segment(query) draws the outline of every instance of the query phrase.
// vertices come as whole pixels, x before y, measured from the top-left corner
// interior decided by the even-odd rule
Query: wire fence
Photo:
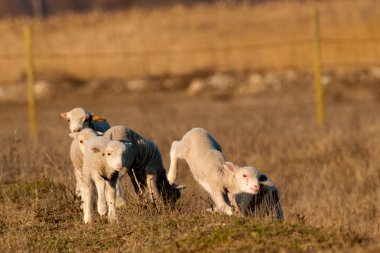
[[[222,58],[222,62],[227,59],[219,56],[226,56],[234,53],[239,52],[239,57],[246,58],[252,57],[252,55],[259,55],[264,59],[269,55],[275,59],[268,62],[260,62],[260,67],[270,69],[270,68],[305,69],[305,65],[310,71],[314,64],[314,75],[316,95],[316,118],[320,126],[323,126],[324,120],[324,101],[323,88],[321,82],[321,73],[323,68],[327,66],[347,66],[354,67],[366,65],[380,65],[380,57],[376,57],[380,50],[380,38],[376,37],[368,38],[325,38],[321,36],[319,17],[319,12],[316,8],[312,19],[313,27],[313,36],[311,37],[289,40],[269,41],[257,43],[239,44],[232,44],[220,46],[211,45],[209,46],[186,48],[166,48],[154,50],[141,50],[109,51],[65,52],[49,52],[33,51],[32,46],[33,37],[31,27],[25,29],[29,35],[25,37],[25,52],[6,52],[0,53],[0,61],[26,61],[26,80],[27,80],[31,136],[35,136],[36,129],[35,122],[34,94],[33,87],[35,80],[35,62],[42,60],[47,60],[57,62],[64,60],[91,60],[98,59],[100,63],[103,60],[111,60],[127,62],[137,58],[147,58],[151,63],[159,57],[166,58],[164,57],[182,56],[190,58],[195,55],[210,55],[209,58]],[[341,48],[349,47],[356,48],[356,51],[365,49],[373,54],[372,57],[363,58],[357,57],[357,52],[352,53],[353,59],[348,58],[323,58],[323,51],[337,49],[342,52]],[[283,50],[283,57],[287,57],[286,64],[282,66],[275,60],[278,55],[276,50]],[[1,83],[11,83],[17,80],[0,80]],[[296,61],[293,57],[300,57],[305,61]],[[271,54],[259,54],[263,51],[270,52],[276,52]],[[219,63],[211,61],[214,64],[218,65]],[[22,63],[17,65],[22,68]],[[151,61],[150,58],[156,58]]]
[[[134,51],[100,52],[34,52],[34,56],[35,60],[42,59],[55,59],[59,60],[58,58],[72,59],[85,58],[118,58],[141,57],[150,57],[174,55],[208,54],[219,52],[244,51],[254,51],[279,48],[284,47],[291,47],[296,48],[302,46],[312,46],[314,40],[310,39],[294,39],[296,40],[284,41],[277,41],[246,44],[234,45],[214,46],[187,48],[171,48],[156,50]],[[321,46],[334,46],[338,47],[346,45],[355,45],[372,44],[372,46],[380,48],[380,38],[321,38]],[[0,53],[0,58],[3,60],[24,60],[26,54],[19,52],[15,53]],[[380,63],[380,59],[379,61],[376,63]]]
[[[211,69],[213,64],[228,68],[223,61],[228,62],[232,56],[237,63],[237,58],[246,64],[239,69],[264,70],[277,69],[312,70],[314,49],[313,46],[315,42],[310,33],[307,37],[289,40],[270,41],[241,44],[216,45],[182,48],[169,48],[138,50],[94,51],[89,50],[84,52],[56,51],[33,51],[33,61],[38,63],[47,61],[46,65],[61,67],[65,64],[71,64],[71,61],[78,61],[90,68],[95,69],[94,74],[97,74],[97,69],[99,69],[99,62],[106,60],[109,65],[113,60],[116,62],[134,65],[139,65],[139,69],[123,72],[123,77],[134,77],[149,74],[149,68],[151,68],[152,62],[159,61],[164,62],[169,58],[172,65],[176,65],[176,61],[192,57],[204,57]],[[319,34],[319,42],[321,49],[321,62],[322,68],[345,67],[353,68],[358,67],[380,65],[380,37],[358,38],[359,37],[344,38],[324,37]],[[18,77],[22,73],[25,59],[25,52],[0,52],[0,62],[3,66],[12,65],[17,66]],[[4,74],[2,79],[0,76],[0,83],[12,83],[18,81],[7,76],[17,76],[14,71],[13,75]],[[287,57],[286,63],[275,60],[267,61],[268,57],[277,58],[278,52],[283,54],[282,58]],[[39,39],[45,36],[42,34],[36,34],[35,44],[38,44]],[[330,54],[338,54],[338,57],[324,57],[327,50]],[[363,57],[359,55],[363,49],[367,55]],[[253,59],[257,57],[260,57],[260,62]],[[205,66],[195,67],[192,69],[198,69]],[[270,52],[275,52],[272,56]],[[232,71],[239,68],[235,67]],[[303,21],[307,22],[307,18]]]
[[[232,54],[237,52],[244,53],[248,55],[255,55],[255,53],[264,50],[279,50],[289,48],[295,52],[303,47],[313,47],[313,39],[295,39],[295,40],[245,44],[240,44],[220,46],[210,46],[204,47],[163,49],[157,50],[133,51],[101,52],[34,52],[33,55],[34,61],[46,60],[59,62],[61,60],[100,60],[104,59],[111,60],[129,60],[172,57],[184,57],[198,55]],[[373,49],[376,56],[380,50],[380,38],[321,38],[320,42],[321,44],[322,52],[329,47],[333,50],[336,48],[341,48],[346,46],[351,47],[353,46],[357,48],[364,45]],[[326,68],[331,68],[336,66],[345,67],[380,66],[380,57],[373,57],[377,59],[354,59],[348,60],[334,59],[322,59],[322,65]],[[0,53],[0,61],[24,61],[26,54],[19,52],[12,53]],[[289,69],[302,70],[306,69],[303,63],[291,62],[285,66]],[[259,69],[278,69],[284,66],[272,64],[261,64]],[[0,78],[0,82],[4,84],[17,82],[13,79]],[[130,76],[136,76],[131,74]]]

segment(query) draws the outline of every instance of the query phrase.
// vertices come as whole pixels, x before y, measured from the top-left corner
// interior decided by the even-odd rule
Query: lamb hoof
[[[118,221],[117,217],[113,216],[108,216],[108,221],[111,225],[112,224],[118,223]]]
[[[107,215],[107,207],[99,207],[98,210],[99,215],[102,217]]]
[[[126,200],[124,199],[118,199],[116,202],[116,206],[117,208],[121,208],[125,206],[126,206]]]

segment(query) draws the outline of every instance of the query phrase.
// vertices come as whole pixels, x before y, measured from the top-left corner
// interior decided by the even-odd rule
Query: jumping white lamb
[[[119,153],[118,164],[126,164],[127,172],[134,187],[135,192],[139,194],[147,188],[152,201],[160,197],[166,202],[175,203],[180,196],[180,190],[183,188],[175,185],[170,185],[167,178],[160,151],[155,143],[143,137],[133,130],[125,126],[114,126],[104,133],[104,137],[108,138],[114,141],[120,141],[131,144],[132,148],[126,153]],[[110,163],[109,167],[113,167]]]
[[[69,123],[69,128],[71,133],[75,133],[80,131],[86,128],[90,128],[100,133],[104,132],[110,128],[110,126],[106,120],[95,115],[91,113],[80,107],[77,107],[68,112],[60,113],[61,117]],[[76,186],[76,193],[79,198],[80,192],[78,182],[81,179],[77,177],[79,177],[81,173],[82,169],[82,152],[79,151],[77,142],[74,139],[70,148],[70,157],[73,164],[77,185]]]
[[[170,157],[171,161],[168,176],[169,183],[173,185],[177,176],[177,159],[183,159],[187,162],[192,173],[195,179],[210,195],[216,206],[215,210],[228,215],[232,215],[235,207],[237,212],[244,213],[248,208],[253,195],[258,194],[262,185],[274,186],[265,174],[261,173],[252,167],[240,167],[230,162],[226,162],[219,144],[205,129],[199,128],[193,128],[184,135],[181,141],[173,141],[170,153]],[[238,197],[244,193],[249,193],[248,197]]]

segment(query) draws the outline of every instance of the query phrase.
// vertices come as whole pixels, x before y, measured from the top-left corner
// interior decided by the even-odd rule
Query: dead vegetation
[[[74,197],[65,186],[45,180],[30,183],[3,185],[1,195],[3,211],[0,222],[0,239],[2,251],[48,251],[63,252],[75,250],[88,252],[99,251],[158,252],[185,252],[214,251],[229,252],[233,251],[242,252],[257,250],[261,252],[275,252],[280,248],[287,252],[303,252],[327,249],[337,249],[353,245],[367,245],[370,239],[352,232],[330,231],[326,229],[313,227],[300,223],[288,222],[280,223],[263,220],[215,215],[211,215],[203,211],[193,212],[183,205],[179,205],[176,210],[154,208],[150,205],[144,205],[129,196],[127,208],[120,211],[120,218],[118,226],[113,226],[98,218],[94,225],[90,227],[82,224],[80,211]]]
[[[0,252],[31,251],[65,251],[192,252],[245,252],[249,251],[272,252],[340,252],[379,252],[380,120],[378,116],[380,110],[379,69],[375,66],[379,56],[376,41],[380,35],[377,26],[380,15],[379,2],[374,0],[354,1],[318,1],[321,12],[324,71],[322,80],[326,89],[326,126],[320,129],[315,122],[314,94],[310,70],[312,66],[311,36],[311,4],[289,1],[257,6],[245,5],[197,5],[187,8],[180,6],[150,10],[136,8],[126,12],[78,14],[65,14],[34,22],[37,78],[41,81],[36,87],[47,94],[38,103],[39,134],[36,141],[28,140],[28,126],[22,82],[24,66],[21,28],[29,19],[0,20],[0,46],[6,54],[0,60],[1,84],[19,79],[20,86],[1,87],[0,96],[15,88],[12,99],[0,101]],[[147,203],[136,200],[127,178],[124,182],[129,191],[127,207],[119,212],[120,224],[114,228],[98,217],[93,227],[83,225],[79,201],[74,194],[74,176],[68,153],[70,141],[66,124],[60,118],[58,113],[80,106],[107,118],[111,125],[125,124],[157,143],[161,150],[166,168],[169,164],[169,150],[172,141],[179,138],[192,127],[205,127],[220,142],[228,159],[238,164],[249,164],[270,175],[280,189],[286,222],[278,223],[271,220],[212,215],[203,211],[211,205],[207,195],[194,181],[185,164],[179,164],[179,183],[187,184],[187,188],[175,209],[159,206],[155,208]],[[266,47],[280,40],[291,41],[287,46]],[[346,41],[338,46],[327,38],[336,38]],[[258,49],[249,49],[250,43],[267,45]],[[363,65],[353,72],[340,70]],[[224,49],[231,44],[246,49]],[[293,40],[308,42],[300,46]],[[192,48],[203,48],[200,53]]]
[[[92,96],[68,95],[53,100],[43,101],[38,104],[39,137],[36,142],[28,142],[25,104],[21,103],[1,104],[0,165],[1,178],[0,211],[0,239],[1,251],[115,251],[119,250],[138,251],[247,251],[255,249],[265,252],[276,252],[281,249],[291,252],[306,252],[310,251],[352,248],[352,252],[373,249],[375,253],[379,237],[379,184],[380,122],[378,116],[380,104],[376,98],[370,100],[360,94],[365,91],[371,93],[371,86],[364,86],[337,101],[333,94],[327,93],[327,124],[323,129],[316,126],[314,116],[313,90],[309,83],[280,91],[272,90],[252,95],[220,97],[213,94],[190,97],[181,92],[159,92],[143,94],[104,92]],[[112,227],[99,218],[94,227],[90,228],[82,224],[79,202],[73,196],[74,178],[68,154],[70,141],[66,124],[59,117],[59,112],[66,111],[75,106],[82,106],[107,118],[112,125],[125,124],[156,142],[162,152],[167,169],[169,162],[169,152],[171,141],[179,138],[192,127],[200,126],[209,130],[220,142],[228,159],[239,164],[251,164],[269,175],[280,187],[286,222],[281,224],[267,220],[244,218],[233,218],[205,213],[205,209],[210,205],[207,195],[193,180],[184,163],[179,164],[179,182],[188,185],[176,209],[155,209],[148,205],[137,203],[134,194],[130,193],[127,208],[120,211],[120,221],[118,227]],[[123,182],[130,188],[128,178]]]

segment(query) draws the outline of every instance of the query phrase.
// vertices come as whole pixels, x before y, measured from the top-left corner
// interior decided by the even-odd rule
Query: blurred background
[[[88,92],[102,88],[128,92],[139,91],[185,89],[191,94],[200,93],[207,89],[236,94],[257,93],[269,88],[279,89],[288,83],[306,82],[314,71],[316,55],[315,39],[319,37],[322,74],[321,81],[326,88],[330,83],[335,83],[332,93],[339,99],[358,89],[366,99],[380,96],[380,91],[372,86],[370,93],[355,85],[360,81],[365,87],[380,79],[379,56],[380,30],[376,28],[380,21],[380,3],[375,0],[284,1],[266,0],[228,1],[168,0],[164,1],[104,0],[0,0],[0,100],[6,101],[19,100],[25,77],[25,56],[23,26],[30,25],[33,30],[33,59],[37,97],[48,98],[63,92],[72,92],[72,88],[86,87]],[[342,91],[342,83],[355,87]],[[320,30],[314,30],[317,22]]]

